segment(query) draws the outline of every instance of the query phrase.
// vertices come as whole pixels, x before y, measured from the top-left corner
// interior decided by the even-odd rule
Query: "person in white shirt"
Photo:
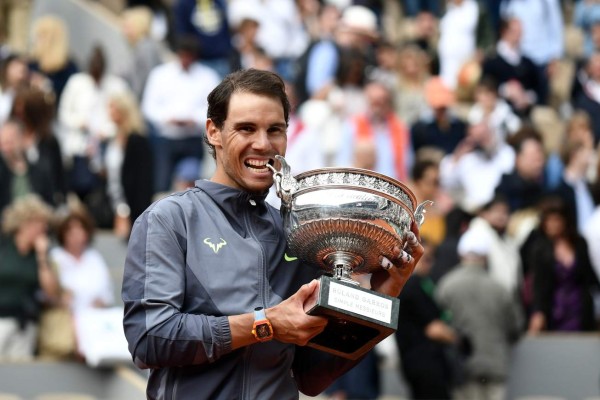
[[[62,218],[57,228],[57,237],[59,245],[51,249],[50,254],[51,262],[58,272],[59,279],[63,294],[62,303],[69,307],[76,319],[78,314],[90,308],[101,308],[113,305],[114,301],[113,287],[107,264],[99,251],[90,245],[94,228],[93,221],[85,209],[79,208],[72,210]]]
[[[301,55],[308,46],[310,38],[302,22],[299,10],[294,0],[231,0],[228,5],[228,17],[231,26],[237,26],[243,14],[250,10],[259,17],[259,25],[256,39],[257,43],[276,64],[276,72],[286,80],[293,80],[293,61]]]
[[[177,45],[177,58],[154,68],[149,75],[142,100],[142,114],[151,125],[150,134],[154,133],[155,192],[164,192],[171,189],[173,176],[177,163],[186,158],[194,158],[201,162],[204,152],[203,135],[207,109],[207,95],[220,81],[219,75],[212,69],[197,61],[197,40],[187,37],[181,37]]]
[[[469,223],[468,232],[486,237],[489,243],[489,251],[487,255],[487,269],[490,276],[499,283],[517,300],[518,290],[521,281],[521,263],[519,249],[516,241],[506,231],[509,223],[510,211],[507,198],[501,195],[497,195],[480,209],[477,216]]]
[[[464,211],[472,213],[491,200],[502,175],[513,170],[515,163],[515,152],[509,145],[498,140],[487,123],[483,122],[469,127],[467,136],[457,147],[455,151],[442,159],[440,166],[440,175],[442,187],[449,192]]]
[[[440,37],[438,47],[440,62],[440,75],[447,86],[452,89],[456,89],[458,75],[460,68],[468,61],[475,56],[476,50],[476,34],[479,12],[479,8],[478,3],[474,0],[450,0],[447,5],[447,10],[440,20],[439,28],[440,32]]]
[[[492,130],[500,141],[506,141],[507,137],[515,133],[521,128],[522,124],[521,120],[511,109],[507,102],[498,96],[498,86],[494,79],[490,77],[483,77],[481,81],[477,84],[475,91],[475,102],[469,111],[467,119],[470,124],[475,124],[486,121]]]
[[[66,160],[66,166],[72,176],[79,173],[73,170],[89,166],[92,173],[99,174],[102,169],[102,155],[104,144],[116,134],[115,127],[109,116],[108,107],[108,98],[112,95],[128,91],[128,84],[121,78],[106,72],[107,62],[102,46],[95,46],[89,58],[87,72],[80,72],[71,76],[66,84],[58,106],[58,118],[61,128],[58,133],[62,153]],[[85,193],[92,188],[83,188],[75,180],[71,180],[69,189],[79,194]],[[76,158],[85,159],[85,163],[78,163]]]

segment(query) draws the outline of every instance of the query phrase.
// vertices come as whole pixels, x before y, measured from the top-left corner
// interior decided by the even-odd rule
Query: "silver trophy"
[[[320,289],[314,305],[306,312],[312,315],[324,315],[330,318],[325,330],[309,342],[309,346],[352,359],[356,359],[397,329],[399,303],[398,299],[361,287],[354,277],[361,274],[369,274],[381,269],[380,256],[394,257],[393,250],[395,246],[404,247],[413,220],[420,226],[424,220],[425,206],[433,203],[428,200],[418,205],[415,196],[406,185],[385,175],[368,170],[353,168],[327,168],[311,170],[293,177],[289,166],[283,156],[275,156],[282,163],[280,172],[272,167],[276,192],[281,201],[281,213],[288,244],[292,254],[305,262],[319,266],[325,273],[320,279]]]

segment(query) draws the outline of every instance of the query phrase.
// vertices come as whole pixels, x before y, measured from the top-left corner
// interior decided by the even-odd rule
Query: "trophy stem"
[[[355,285],[359,285],[359,282],[355,281],[351,276],[352,271],[364,262],[363,258],[355,254],[343,251],[335,251],[325,256],[324,260],[331,268],[333,272],[333,278],[339,280]]]

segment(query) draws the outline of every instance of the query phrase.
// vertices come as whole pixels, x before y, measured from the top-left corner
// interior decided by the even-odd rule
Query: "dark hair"
[[[17,53],[11,53],[5,58],[1,61],[0,66],[0,88],[4,89],[7,82],[7,77],[8,69],[11,63],[16,61],[17,62],[21,62],[26,65],[27,65],[25,58],[21,55]]]
[[[426,171],[431,168],[437,168],[439,164],[432,160],[417,160],[414,165],[411,172],[412,173],[412,177],[414,181],[418,181],[424,177]]]
[[[284,117],[287,125],[289,120],[290,106],[289,100],[286,93],[284,81],[275,73],[268,71],[253,69],[247,69],[234,72],[226,76],[220,84],[212,90],[208,97],[208,103],[207,118],[211,119],[217,128],[222,129],[225,121],[227,119],[230,100],[233,94],[242,92],[255,94],[269,97],[279,99],[283,107]],[[204,139],[213,158],[216,157],[214,146],[209,143],[206,133]]]
[[[201,45],[199,41],[198,37],[187,34],[181,34],[175,38],[175,43],[174,48],[176,52],[182,52],[191,54],[197,57],[201,49]]]
[[[93,219],[87,210],[83,208],[79,208],[72,210],[63,218],[57,223],[56,230],[57,240],[61,246],[65,246],[65,237],[69,229],[71,222],[76,221],[80,222],[84,229],[88,235],[88,242],[91,242],[95,229],[95,225]]]
[[[499,86],[496,79],[493,76],[489,75],[483,75],[482,77],[477,84],[478,88],[481,88],[494,93],[498,94]]]
[[[498,204],[503,204],[507,206],[508,208],[509,204],[509,200],[508,197],[504,194],[500,193],[496,193],[491,199],[479,208],[479,212],[482,212],[490,210],[493,207]]]
[[[91,77],[92,76],[95,81],[99,82],[106,70],[107,65],[104,50],[102,46],[97,43],[93,48],[88,59],[88,67],[87,71]]]
[[[26,128],[36,132],[42,138],[52,134],[52,123],[55,113],[55,99],[53,94],[34,87],[24,87],[17,90],[13,104],[13,108],[11,111],[11,117],[20,118]]]
[[[538,142],[544,147],[544,138],[536,128],[529,124],[524,124],[524,126],[515,133],[507,138],[507,143],[512,146],[516,153],[519,154],[523,147],[523,145],[529,138]]]
[[[565,231],[564,235],[571,244],[575,245],[578,236],[577,229],[576,211],[559,195],[555,194],[548,194],[541,199],[538,205],[538,208],[540,212],[539,225],[541,231],[545,234],[545,227],[544,225],[549,216],[554,215],[558,215],[562,217],[564,221],[564,227]]]

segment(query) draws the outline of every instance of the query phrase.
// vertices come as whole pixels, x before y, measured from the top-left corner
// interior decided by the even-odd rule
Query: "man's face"
[[[503,39],[510,44],[514,46],[519,46],[521,41],[522,33],[522,29],[521,22],[516,19],[512,19],[503,35],[502,39]]]
[[[216,125],[209,119],[207,123],[207,133],[210,143],[215,146],[216,158],[216,170],[211,180],[219,183],[253,193],[265,193],[273,183],[271,170],[266,166],[267,162],[273,166],[276,154],[285,155],[287,142],[286,125],[283,108],[279,99],[250,93],[238,92],[232,95],[229,103],[228,114],[222,129],[218,129]]]

